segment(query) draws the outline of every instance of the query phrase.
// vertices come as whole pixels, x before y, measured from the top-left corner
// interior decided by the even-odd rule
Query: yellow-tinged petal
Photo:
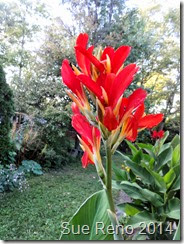
[[[83,111],[83,108],[80,101],[70,92],[67,90],[66,91],[66,92],[73,102],[77,103],[76,104],[79,108],[79,109]]]
[[[95,66],[92,64],[91,68],[92,66],[92,78],[95,82],[97,80],[98,76],[97,70]]]
[[[103,97],[106,103],[107,105],[108,103],[108,97],[106,92],[104,88],[101,86],[102,92]]]
[[[104,117],[105,111],[105,110],[102,104],[98,98],[96,99],[97,101],[97,103],[101,110]]]
[[[81,145],[80,145],[83,151],[86,151],[88,154],[89,159],[92,161],[93,161],[93,155],[90,149],[86,143],[79,137],[78,138],[79,140]]]
[[[111,61],[107,53],[106,55],[107,59],[106,60],[106,66],[105,64],[106,68],[105,66],[106,70],[106,73],[110,73],[111,71]]]
[[[72,64],[72,69],[73,67],[74,72],[76,75],[80,75],[81,73],[77,67]]]
[[[120,107],[122,102],[122,98],[124,97],[121,96],[118,101],[113,111],[114,115],[117,116],[118,116]]]

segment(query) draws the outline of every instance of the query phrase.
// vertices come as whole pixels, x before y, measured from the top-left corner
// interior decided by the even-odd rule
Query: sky
[[[163,12],[167,11],[168,9],[172,7],[177,7],[178,9],[180,5],[180,1],[178,0],[128,0],[126,3],[127,7],[131,8],[132,7],[137,7],[141,10],[145,10],[148,8],[157,4],[161,4]],[[44,0],[44,2],[48,4],[50,6],[50,10],[53,16],[58,17],[56,16],[60,16],[63,20],[65,23],[70,24],[72,23],[70,12],[67,9],[61,2],[63,1],[59,0]]]

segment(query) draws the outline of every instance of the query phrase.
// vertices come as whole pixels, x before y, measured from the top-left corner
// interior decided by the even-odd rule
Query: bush
[[[11,119],[14,113],[14,108],[13,95],[11,90],[9,86],[6,82],[5,75],[3,70],[1,66],[0,67],[0,163],[7,164],[11,162],[13,162],[14,158],[12,153],[14,152],[14,146],[12,142],[11,143],[10,135],[11,125],[12,127]]]
[[[9,164],[11,165],[4,166],[0,165],[0,193],[11,191],[12,191],[16,188],[17,188],[22,191],[24,189],[28,186],[25,176],[25,174],[24,172],[19,170],[14,164]]]
[[[27,175],[32,175],[30,174],[37,175],[41,175],[43,174],[42,167],[36,162],[32,160],[23,160],[21,165],[18,170],[20,171],[18,172],[22,172]]]
[[[131,155],[127,156],[120,152],[115,157],[115,162],[118,155],[118,161],[122,161],[121,169],[114,165],[114,170],[116,181],[113,183],[116,188],[121,189],[132,198],[132,203],[122,203],[118,205],[118,208],[126,214],[126,219],[124,222],[125,227],[129,225],[136,229],[141,227],[144,228],[145,235],[139,235],[137,238],[154,239],[166,239],[164,240],[172,239],[176,229],[174,226],[179,225],[180,213],[180,148],[179,144],[180,142],[178,134],[175,136],[171,142],[164,143],[170,133],[166,132],[163,138],[156,141],[155,145],[140,143],[133,144],[127,141],[127,143],[131,150]],[[143,222],[143,226],[139,226],[141,222]]]

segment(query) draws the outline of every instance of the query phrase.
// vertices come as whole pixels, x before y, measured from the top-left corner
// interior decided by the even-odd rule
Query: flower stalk
[[[105,140],[106,158],[106,173],[107,177],[106,186],[106,193],[110,209],[110,211],[108,211],[109,217],[113,225],[115,231],[114,232],[114,239],[117,240],[123,240],[123,236],[121,234],[120,225],[119,225],[116,213],[114,202],[112,194],[112,160],[111,143],[109,139],[106,142]]]

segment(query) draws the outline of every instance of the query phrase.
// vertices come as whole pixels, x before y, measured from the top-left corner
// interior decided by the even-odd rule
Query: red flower
[[[83,89],[83,87],[81,83],[76,74],[75,74],[70,66],[69,61],[65,59],[62,64],[61,71],[62,78],[64,83],[76,96],[75,97],[72,93],[68,92],[68,94],[75,103],[83,110],[83,108],[89,109],[89,106],[87,98]]]
[[[157,138],[161,139],[164,135],[164,131],[162,130],[158,131],[158,133],[155,129],[152,134],[152,138],[157,139]]]
[[[118,101],[133,79],[134,75],[138,70],[135,64],[131,64],[123,68],[123,64],[126,59],[130,53],[131,47],[127,46],[122,46],[115,50],[111,47],[106,47],[103,52],[99,52],[98,57],[96,57],[92,54],[94,46],[87,48],[88,36],[86,33],[81,33],[76,40],[76,44],[75,48],[76,52],[76,58],[80,71],[74,65],[72,70],[67,59],[63,61],[61,72],[62,73],[63,81],[68,87],[77,97],[77,102],[76,97],[69,94],[72,99],[80,108],[85,106],[86,102],[86,98],[84,92],[82,88],[81,83],[86,86],[89,90],[91,92],[97,97],[104,109],[110,106],[114,109]],[[81,106],[78,104],[83,104]]]
[[[72,105],[72,109],[74,113],[74,114],[72,117],[72,124],[73,128],[77,131],[78,134],[80,134],[81,138],[79,138],[81,146],[84,152],[84,154],[82,158],[82,164],[83,168],[86,168],[89,163],[94,164],[95,162],[95,157],[98,161],[99,159],[99,155],[101,136],[100,131],[96,128],[94,126],[90,125],[86,118],[80,113],[76,105],[76,104],[73,103]]]

